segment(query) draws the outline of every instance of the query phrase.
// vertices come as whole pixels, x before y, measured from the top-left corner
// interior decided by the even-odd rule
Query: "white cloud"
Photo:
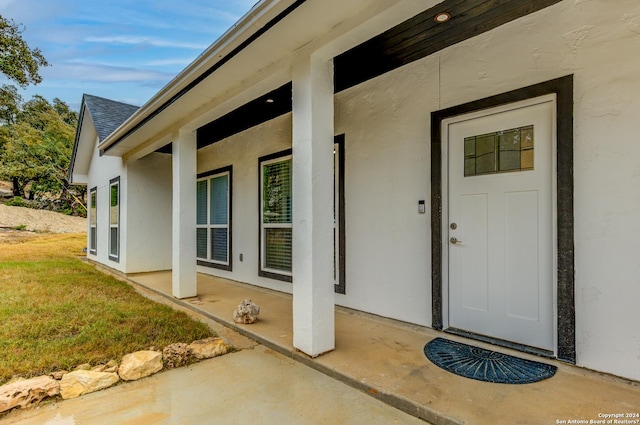
[[[141,82],[147,84],[156,84],[159,82],[165,83],[175,76],[173,73],[155,71],[130,67],[115,66],[101,63],[78,62],[72,63],[68,62],[57,65],[46,70],[45,80],[66,80],[100,82],[106,82],[111,83],[116,82],[120,83],[125,82]]]
[[[75,106],[84,92],[121,100],[127,98],[128,103],[141,104],[152,96],[203,51],[237,20],[253,6],[256,0],[134,0],[0,0],[0,15],[24,24],[27,28],[23,35],[31,47],[39,47],[52,66],[42,69],[43,82],[36,86],[30,86],[24,93],[25,98],[36,93],[48,98],[58,97]]]
[[[165,47],[180,48],[202,50],[206,49],[209,46],[206,44],[198,43],[182,42],[169,40],[165,40],[153,37],[141,36],[128,36],[125,35],[121,36],[91,37],[84,38],[86,42],[95,43],[115,44],[136,45],[145,45],[157,47]]]
[[[48,20],[58,16],[63,16],[70,11],[69,1],[65,0],[58,0],[55,2],[40,2],[36,5],[29,1],[21,0],[0,0],[0,13],[3,17],[13,19],[17,22],[25,24],[28,28],[30,23],[47,19]]]
[[[185,67],[191,63],[195,58],[195,56],[191,58],[171,58],[155,60],[149,61],[144,63],[145,66],[168,66],[179,65]]]

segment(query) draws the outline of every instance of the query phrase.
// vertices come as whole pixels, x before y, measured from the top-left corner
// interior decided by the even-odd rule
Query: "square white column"
[[[335,349],[335,345],[333,257],[333,203],[334,167],[333,157],[334,107],[333,60],[306,56],[297,60],[293,68],[293,140],[292,145],[293,205],[293,343],[294,347],[313,357]]]
[[[172,144],[172,172],[173,186],[172,209],[172,292],[173,296],[180,299],[197,296],[196,253],[196,178],[197,154],[196,135],[194,131],[185,131],[181,130]]]

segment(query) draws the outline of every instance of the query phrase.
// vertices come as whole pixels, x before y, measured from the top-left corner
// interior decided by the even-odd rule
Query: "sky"
[[[74,110],[79,110],[83,92],[139,106],[147,101],[218,38],[255,4],[256,0],[0,0],[0,15],[26,27],[22,35],[31,48],[39,48],[51,65],[39,71],[44,80],[39,84],[20,91],[25,101],[38,94],[51,101],[56,97],[67,103]],[[15,84],[0,75],[0,84]]]

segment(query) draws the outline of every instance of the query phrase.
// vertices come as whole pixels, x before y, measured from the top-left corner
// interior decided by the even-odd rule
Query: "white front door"
[[[554,257],[553,195],[554,167],[552,156],[554,148],[555,96],[546,96],[527,101],[449,119],[443,122],[443,136],[447,142],[448,218],[446,233],[448,252],[448,325],[452,328],[552,351],[554,347],[553,315]]]

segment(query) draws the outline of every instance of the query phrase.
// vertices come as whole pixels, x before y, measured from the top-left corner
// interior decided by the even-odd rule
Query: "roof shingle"
[[[103,98],[86,94],[84,96],[84,102],[96,128],[100,142],[106,138],[140,108],[132,105]]]

